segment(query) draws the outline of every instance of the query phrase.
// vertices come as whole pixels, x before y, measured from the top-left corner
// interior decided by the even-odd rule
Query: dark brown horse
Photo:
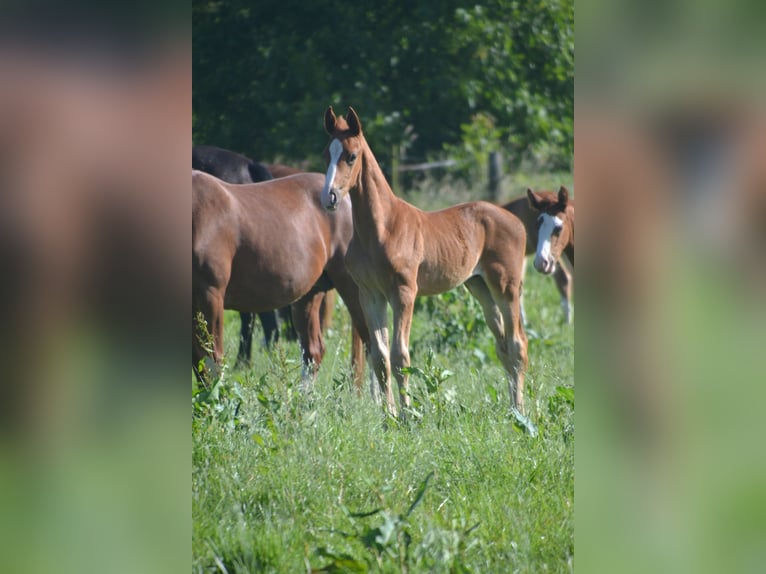
[[[363,363],[361,343],[369,340],[358,298],[358,290],[344,264],[344,258],[353,232],[350,201],[332,215],[321,208],[320,199],[324,175],[305,173],[249,185],[232,185],[199,171],[192,171],[192,284],[193,312],[203,312],[214,341],[214,360],[219,363],[223,356],[223,310],[228,309],[251,312],[266,311],[292,304],[294,322],[300,338],[305,367],[315,371],[324,356],[324,343],[320,323],[320,308],[326,291],[335,287],[350,311],[355,336],[352,355],[356,387],[361,385]],[[196,368],[205,353],[195,330],[193,338],[193,363]]]
[[[498,206],[483,202],[472,202],[433,212],[424,212],[394,195],[362,132],[361,121],[351,107],[345,118],[338,118],[329,107],[325,113],[324,126],[331,138],[326,151],[329,163],[321,203],[330,210],[339,208],[350,195],[353,208],[353,237],[346,256],[346,264],[358,285],[360,299],[371,338],[371,363],[392,414],[397,410],[391,386],[391,369],[396,377],[404,413],[410,402],[406,368],[410,363],[408,348],[415,296],[441,293],[464,283],[480,303],[496,342],[496,352],[507,372],[512,406],[522,413],[524,376],[527,364],[527,340],[520,318],[520,300],[526,239],[524,226],[517,217]],[[389,357],[388,304],[393,310],[394,336]]]
[[[565,322],[571,322],[571,305],[572,277],[569,271],[561,262],[562,254],[574,270],[574,201],[569,198],[567,187],[561,186],[558,194],[548,191],[534,192],[528,188],[527,194],[504,205],[504,208],[515,214],[524,224],[527,231],[526,255],[536,254],[535,265],[542,272],[552,273],[560,295]],[[522,319],[526,322],[522,301]]]
[[[243,155],[220,147],[205,145],[195,145],[192,149],[192,168],[208,173],[228,183],[241,184],[256,183],[274,178],[267,166]],[[279,326],[278,315],[286,323],[288,339],[294,340],[298,338],[292,323],[291,310],[289,306],[274,311],[257,313],[264,331],[264,341],[267,348],[279,340]],[[252,337],[254,325],[254,314],[240,312],[240,340],[236,363],[245,364],[250,362],[252,355]]]

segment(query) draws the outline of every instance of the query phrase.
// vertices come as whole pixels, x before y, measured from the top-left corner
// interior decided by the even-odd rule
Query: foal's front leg
[[[388,336],[387,300],[382,293],[360,287],[359,297],[370,337],[370,355],[368,363],[378,381],[381,391],[385,394],[389,413],[394,416],[396,415],[396,406],[393,395],[390,378],[391,372]]]
[[[394,376],[396,377],[402,409],[400,416],[402,420],[406,420],[406,411],[410,406],[410,398],[408,390],[409,375],[402,370],[410,365],[410,357],[408,348],[416,293],[416,289],[408,286],[400,286],[395,292],[391,302],[393,311],[394,331],[394,336],[392,344],[392,364]]]

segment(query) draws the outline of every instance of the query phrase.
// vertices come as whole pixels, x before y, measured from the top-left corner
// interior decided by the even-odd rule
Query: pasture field
[[[413,410],[406,424],[387,419],[370,398],[367,386],[360,397],[351,387],[349,367],[350,329],[348,315],[339,299],[326,341],[327,353],[312,392],[302,393],[300,355],[297,343],[283,342],[267,355],[255,341],[253,368],[228,368],[211,393],[199,394],[194,404],[192,498],[193,523],[192,548],[194,572],[569,572],[574,568],[574,328],[563,324],[554,281],[535,272],[529,263],[524,293],[529,324],[529,367],[526,380],[526,407],[540,434],[534,439],[514,424],[505,376],[478,305],[462,287],[440,296],[418,299],[411,336]],[[234,365],[239,327],[237,313],[226,312],[227,365]],[[429,208],[466,199],[423,195],[411,202]]]

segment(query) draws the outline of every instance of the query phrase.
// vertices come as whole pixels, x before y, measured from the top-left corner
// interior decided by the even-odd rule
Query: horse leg
[[[388,411],[392,416],[396,416],[396,408],[390,380],[391,371],[389,351],[387,301],[383,294],[379,292],[360,289],[359,297],[366,323],[370,336],[370,354],[368,363],[378,381],[380,391],[385,394]],[[373,383],[371,381],[371,395],[375,398]]]
[[[198,308],[207,324],[207,330],[213,342],[213,358],[216,366],[221,366],[224,351],[223,344],[223,293],[216,288],[210,287],[206,289]],[[193,321],[193,357],[195,373],[199,381],[203,381],[208,378],[208,373],[204,371],[200,372],[198,368],[199,362],[204,357],[209,356],[209,352],[205,349],[206,345],[207,333],[201,333],[195,317]],[[206,340],[203,344],[201,337]],[[213,373],[213,379],[217,373]]]
[[[515,288],[511,285],[511,292],[506,298],[502,295],[500,289],[492,289],[488,283],[480,277],[474,277],[465,283],[472,295],[480,302],[488,325],[496,340],[496,351],[508,375],[511,400],[517,409],[524,415],[523,395],[524,375],[527,364],[527,339],[521,323],[519,298],[521,287]]]
[[[416,288],[404,285],[397,288],[396,295],[392,300],[394,331],[394,335],[392,343],[392,369],[397,382],[402,410],[400,414],[403,421],[406,417],[406,410],[410,405],[410,397],[408,391],[409,374],[403,372],[403,369],[410,366],[410,357],[408,347],[416,294]]]
[[[264,344],[267,349],[269,349],[279,340],[279,329],[276,311],[270,311],[258,313],[258,316],[261,322],[264,333]],[[251,337],[252,335],[252,324],[251,326]]]
[[[325,348],[322,332],[320,326],[320,308],[326,292],[321,292],[310,293],[292,305],[292,318],[298,334],[302,351],[303,365],[303,371],[302,376],[304,387],[308,387],[313,381],[324,356]]]
[[[564,315],[564,322],[568,324],[571,323],[571,276],[564,266],[562,261],[559,261],[554,272],[554,279],[560,295],[561,305]]]
[[[507,351],[505,341],[505,333],[503,316],[500,310],[495,303],[487,285],[483,278],[479,276],[474,276],[467,280],[465,284],[471,294],[481,305],[487,324],[495,339],[496,345],[496,353],[505,366],[507,359]]]
[[[240,312],[240,335],[239,346],[236,363],[239,366],[248,365],[251,361],[252,349],[252,338],[254,323],[254,315],[251,313]]]
[[[517,283],[509,282],[502,291],[493,292],[493,297],[503,316],[505,327],[505,338],[508,350],[506,367],[509,377],[509,386],[516,409],[523,415],[525,414],[524,401],[524,388],[525,374],[528,364],[528,341],[520,317],[520,298],[522,287],[521,280]]]
[[[357,395],[361,396],[361,392],[364,366],[364,358],[365,350],[363,340],[356,326],[352,324],[352,347],[351,356],[353,377],[353,381],[357,391]]]

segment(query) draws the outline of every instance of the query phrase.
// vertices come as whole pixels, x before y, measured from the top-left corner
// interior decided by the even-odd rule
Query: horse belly
[[[433,295],[442,293],[462,284],[470,277],[474,274],[475,263],[469,265],[465,264],[447,268],[447,266],[430,266],[426,264],[421,265],[418,274],[418,295]]]
[[[227,309],[251,312],[269,311],[293,303],[309,292],[321,275],[322,267],[318,265],[302,265],[300,261],[288,265],[283,261],[246,260],[233,262],[230,282],[226,290],[224,305]]]

